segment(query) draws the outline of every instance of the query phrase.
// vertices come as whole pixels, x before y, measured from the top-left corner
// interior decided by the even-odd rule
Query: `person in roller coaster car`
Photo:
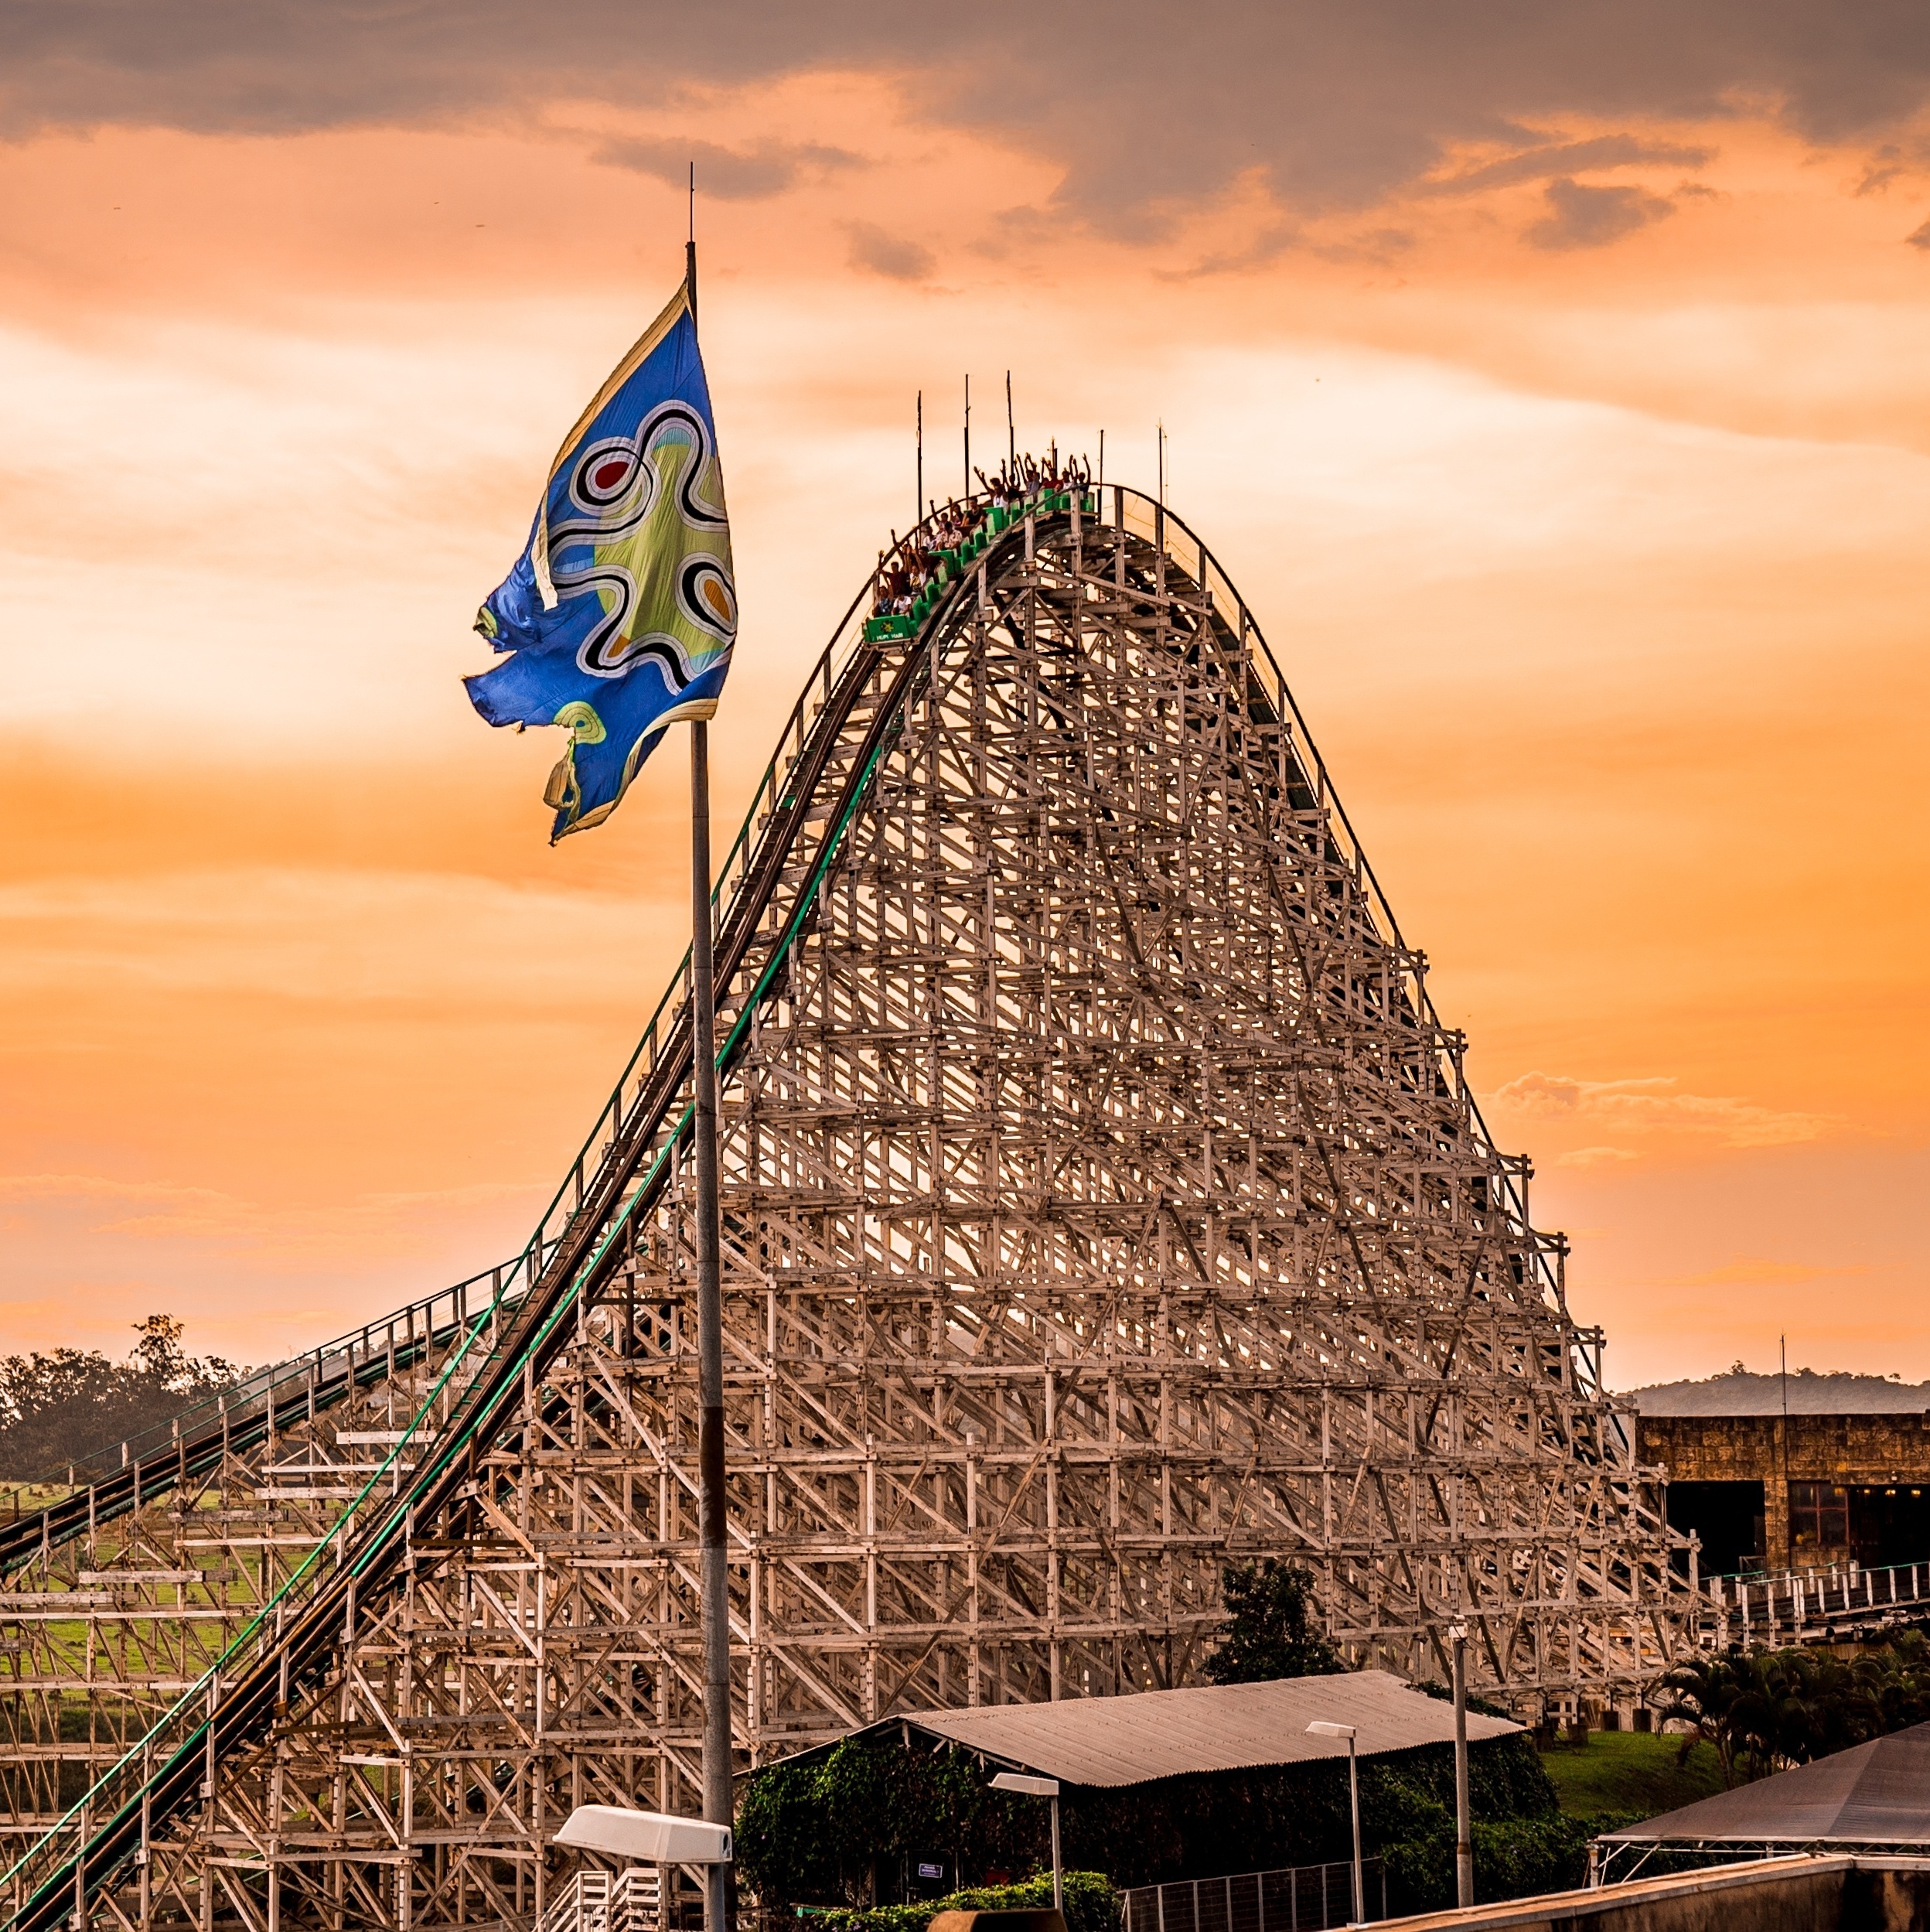
[[[920,596],[941,582],[941,564],[950,562],[956,568],[956,557],[991,512],[1008,518],[1029,500],[1052,501],[1064,493],[1089,490],[1092,473],[1089,463],[1071,458],[1062,466],[1055,443],[1043,464],[1028,454],[1018,456],[989,478],[981,469],[975,471],[984,501],[948,500],[941,510],[934,501],[930,514],[919,529],[901,540],[894,531],[892,550],[881,553],[874,581],[872,614],[874,617],[911,616]]]

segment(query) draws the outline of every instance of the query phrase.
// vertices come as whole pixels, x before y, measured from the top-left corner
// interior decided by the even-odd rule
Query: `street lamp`
[[[1361,1833],[1357,1773],[1356,1727],[1320,1721],[1309,1722],[1306,1730],[1311,1734],[1345,1741],[1348,1746],[1352,1844],[1352,1873],[1354,1926],[1366,1923]]]
[[[992,1788],[1030,1796],[1045,1797],[1049,1800],[1054,1910],[1063,1913],[1059,1804],[1059,1782],[1054,1779],[1003,1771],[991,1780]]]

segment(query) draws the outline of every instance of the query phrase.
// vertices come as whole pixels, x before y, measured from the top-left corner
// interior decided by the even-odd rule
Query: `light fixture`
[[[679,1816],[601,1805],[578,1806],[555,1835],[554,1843],[643,1862],[704,1865],[728,1864],[733,1861],[732,1834],[730,1827]]]

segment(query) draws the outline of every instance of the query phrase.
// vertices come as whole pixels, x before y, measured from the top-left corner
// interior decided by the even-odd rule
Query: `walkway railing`
[[[1732,1643],[1821,1641],[1846,1625],[1905,1621],[1915,1614],[1930,1614],[1930,1558],[1921,1562],[1869,1569],[1851,1563],[1771,1572],[1720,1575],[1707,1579],[1702,1586],[1704,1635],[1723,1649]]]
[[[1123,1932],[1321,1932],[1349,1923],[1353,1917],[1351,1862],[1340,1862],[1132,1888],[1121,1893]],[[1381,1859],[1363,1861],[1363,1894],[1368,1920],[1386,1917],[1386,1871]]]

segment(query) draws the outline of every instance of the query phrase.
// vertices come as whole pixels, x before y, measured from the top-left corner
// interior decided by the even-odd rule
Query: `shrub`
[[[812,1912],[802,1923],[815,1932],[925,1932],[931,1918],[939,1912],[956,1910],[1003,1910],[1049,1907],[1052,1901],[1052,1877],[1048,1870],[1011,1886],[967,1888],[936,1900],[841,1912]],[[1119,1900],[1112,1884],[1103,1874],[1086,1872],[1065,1872],[1062,1876],[1062,1890],[1068,1932],[1115,1932],[1119,1917]]]
[[[1610,1823],[1553,1816],[1475,1820],[1471,1827],[1477,1902],[1484,1903],[1578,1887],[1586,1883],[1587,1841]],[[1451,1816],[1444,1824],[1410,1839],[1383,1847],[1390,1910],[1396,1914],[1451,1908],[1456,1902],[1454,1831]]]

